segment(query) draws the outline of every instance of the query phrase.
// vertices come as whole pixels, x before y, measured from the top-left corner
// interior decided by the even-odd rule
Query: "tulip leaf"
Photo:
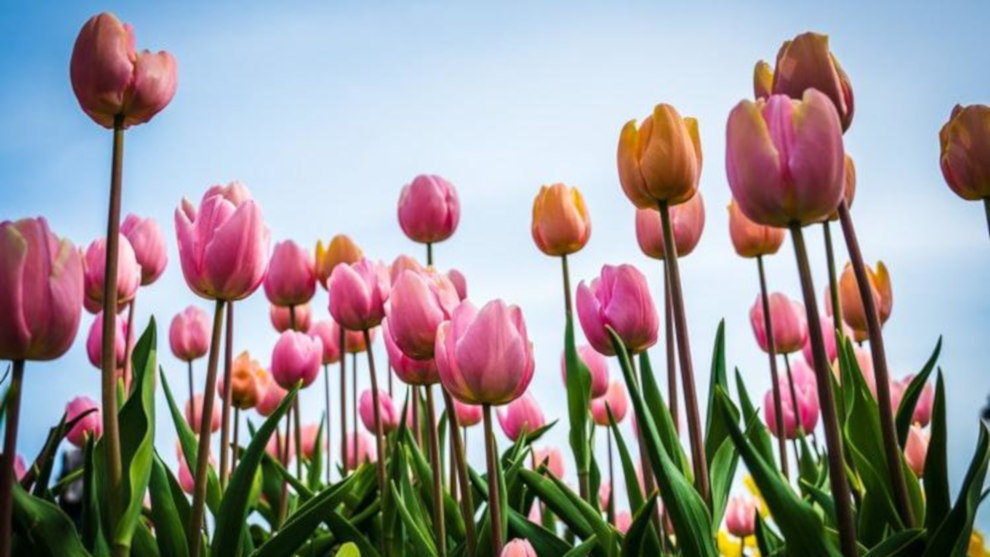
[[[591,450],[588,441],[591,383],[591,376],[589,371],[578,353],[575,341],[575,334],[572,314],[568,313],[566,318],[565,333],[565,352],[566,390],[570,425],[569,438],[577,468],[579,479],[583,486],[587,481],[590,467]]]
[[[325,521],[329,529],[337,539],[343,542],[350,542],[355,544],[358,548],[362,557],[379,557],[379,552],[357,528],[337,512],[333,510],[330,510]]]
[[[711,480],[712,515],[713,535],[717,535],[717,530],[725,511],[736,470],[739,456],[731,439],[725,438],[721,446],[716,452],[711,464],[710,474]]]
[[[735,371],[737,390],[740,401],[740,406],[744,423],[749,423],[753,426],[747,430],[747,436],[754,447],[761,457],[768,462],[774,462],[773,443],[769,432],[759,419],[759,415],[756,408],[752,403],[747,389],[738,368]]]
[[[533,546],[538,555],[563,555],[571,548],[568,544],[559,538],[556,534],[538,524],[531,522],[520,513],[509,508],[508,525],[508,533],[510,538],[515,537],[528,540]]]
[[[581,539],[585,539],[594,534],[595,530],[589,522],[588,517],[573,505],[570,499],[563,493],[563,489],[555,483],[541,475],[528,470],[522,470],[520,477],[529,489],[533,490],[541,501],[561,519],[571,532]]]
[[[307,479],[308,487],[313,491],[318,490],[321,485],[323,474],[323,461],[324,451],[322,448],[324,445],[323,441],[324,437],[324,424],[327,423],[325,412],[318,423],[318,429],[316,438],[314,442],[314,448],[312,457],[308,459],[308,475]]]
[[[776,555],[779,549],[783,546],[784,542],[775,532],[770,529],[762,516],[756,512],[755,521],[755,535],[760,555]]]
[[[657,494],[653,493],[649,498],[646,503],[637,510],[622,542],[621,555],[625,556],[630,555],[639,555],[646,544],[647,533],[651,531],[651,523],[653,516],[656,512],[657,502]],[[660,554],[658,551],[653,554]]]
[[[424,554],[435,557],[438,555],[437,551],[432,539],[432,536],[427,533],[412,515],[405,505],[394,483],[391,485],[392,495],[392,500],[396,505],[398,513],[410,535],[408,539],[415,550],[417,554]]]
[[[411,456],[412,469],[419,482],[421,498],[427,503],[430,510],[429,516],[433,517],[432,510],[434,505],[432,487],[432,480],[433,476],[432,467],[412,438],[410,432],[406,430],[406,441],[404,445]],[[456,501],[444,489],[442,493],[445,521],[447,528],[447,534],[458,539],[464,538],[465,532],[465,524]]]
[[[705,438],[705,455],[710,469],[716,453],[728,437],[728,429],[720,413],[716,411],[714,401],[716,386],[720,386],[725,392],[729,392],[725,358],[725,323],[723,318],[718,324],[712,355]],[[734,420],[738,421],[740,416],[736,415]]]
[[[899,445],[905,446],[910,426],[913,420],[914,411],[927,383],[929,377],[934,369],[941,350],[942,340],[940,336],[932,354],[919,373],[914,376],[904,391],[896,413],[896,428]]]
[[[71,519],[56,505],[43,499],[30,495],[17,482],[13,482],[12,491],[13,502],[12,531],[19,536],[21,550],[28,548],[32,556],[43,556],[60,557],[68,555],[91,555],[84,546]]]
[[[930,428],[930,436],[924,471],[924,478],[925,496],[927,504],[925,526],[927,532],[934,532],[943,518],[948,515],[950,508],[950,490],[948,477],[946,404],[944,380],[940,369],[936,381],[935,393]]]
[[[21,485],[26,489],[33,483],[32,494],[36,496],[51,499],[51,493],[48,487],[58,447],[65,436],[74,426],[86,416],[95,411],[95,409],[91,409],[66,422],[67,415],[63,414],[58,424],[50,429],[43,448],[21,481]]]
[[[184,526],[188,523],[189,508],[186,500],[183,495],[180,503],[173,498],[173,492],[171,486],[175,478],[169,478],[170,472],[156,453],[152,463],[152,472],[149,484],[149,493],[151,501],[151,512],[152,520],[155,525],[156,540],[160,554],[179,557],[188,556],[188,544]],[[179,512],[179,504],[185,505],[186,514]]]
[[[644,502],[636,472],[635,465],[630,456],[628,449],[612,413],[613,412],[606,401],[606,407],[609,417],[610,425],[619,455],[624,477],[630,509],[635,512],[642,506]],[[610,494],[611,498],[616,494]]]
[[[863,557],[906,557],[919,555],[924,547],[924,543],[923,539],[925,532],[921,529],[910,529],[895,533],[887,537],[881,542],[869,550]]]
[[[294,554],[310,537],[323,521],[327,520],[352,482],[354,476],[350,476],[337,484],[328,487],[298,508],[287,520],[278,531],[253,553],[251,557],[271,557]]]
[[[656,381],[648,355],[645,351],[640,354],[640,377],[644,401],[647,408],[656,423],[660,439],[676,465],[689,482],[693,481],[693,470],[680,442],[678,431],[668,406],[663,397]]]

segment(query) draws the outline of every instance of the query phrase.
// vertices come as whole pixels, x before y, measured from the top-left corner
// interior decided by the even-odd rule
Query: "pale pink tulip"
[[[206,355],[209,349],[212,325],[210,317],[204,310],[192,305],[173,317],[169,329],[169,341],[172,352],[175,357],[186,362],[192,361]]]
[[[466,279],[462,273],[456,269],[450,269],[447,273],[448,278],[457,290],[458,296],[461,301],[465,300],[468,295],[468,291]]]
[[[409,385],[431,385],[441,381],[435,362],[432,358],[427,360],[418,360],[411,358],[401,351],[394,341],[390,331],[390,319],[385,319],[382,324],[383,336],[390,365],[399,379]]]
[[[780,377],[779,386],[781,397],[781,412],[784,423],[783,433],[786,438],[791,439],[797,437],[798,415],[800,420],[800,424],[804,432],[811,432],[817,424],[820,414],[820,410],[814,373],[803,361],[798,360],[792,363],[792,375],[794,382],[794,387],[798,408],[796,412],[793,406],[791,393],[786,374]],[[779,436],[781,432],[776,421],[776,407],[774,403],[773,392],[771,388],[764,396],[764,416],[767,426],[773,434]]]
[[[507,437],[517,442],[523,433],[532,433],[541,428],[545,425],[545,418],[536,400],[531,393],[527,392],[507,405],[497,410],[497,417],[503,431]]]
[[[187,422],[194,433],[198,434],[201,432],[202,418],[203,394],[198,394],[188,401],[185,408],[185,415]],[[214,405],[211,419],[209,427],[211,432],[217,432],[221,425],[221,413],[219,405]]]
[[[134,252],[141,271],[141,285],[151,285],[161,276],[167,264],[167,255],[164,234],[156,221],[151,218],[143,219],[133,214],[129,214],[120,226],[120,233],[127,238]]]
[[[404,271],[408,270],[416,272],[422,272],[426,270],[416,259],[408,255],[402,254],[395,259],[389,267],[389,275],[391,284],[394,286],[399,277]]]
[[[261,416],[267,417],[273,414],[288,392],[279,386],[275,381],[269,379],[266,383],[266,386],[262,389],[263,393],[255,408]]]
[[[803,305],[781,293],[771,293],[768,297],[768,303],[770,310],[770,319],[774,340],[774,350],[776,354],[788,354],[801,350],[808,339],[807,317]],[[752,329],[758,344],[763,351],[769,351],[767,331],[761,295],[757,295],[749,314]]]
[[[513,539],[504,546],[499,557],[537,557],[537,553],[531,544],[527,540],[521,539]]]
[[[387,269],[383,263],[364,259],[351,265],[342,264],[335,267],[328,282],[329,300],[329,310],[334,320],[347,329],[355,331],[370,329],[380,324],[385,315],[385,305],[390,295],[390,281]]]
[[[397,429],[400,422],[399,412],[395,407],[392,400],[384,390],[378,390],[379,412],[383,433],[387,434]],[[372,433],[376,432],[374,410],[373,395],[370,390],[365,390],[360,395],[358,404],[359,414],[363,424]]]
[[[617,424],[622,422],[628,410],[628,401],[626,396],[624,384],[621,379],[613,379],[609,384],[606,393],[602,396],[591,400],[590,405],[592,416],[596,424],[600,426],[606,426],[611,425],[606,407],[606,403],[611,410],[614,418]]]
[[[659,324],[656,307],[650,295],[645,276],[633,266],[625,264],[617,266],[606,265],[602,267],[601,275],[592,280],[589,286],[583,281],[578,285],[576,300],[578,317],[586,338],[597,351],[606,355],[615,355],[616,352],[605,326],[611,326],[630,353],[638,353],[656,344]]]
[[[92,242],[87,248],[83,257],[84,297],[84,307],[93,314],[102,310],[105,284],[106,246],[106,238],[101,238]],[[120,310],[133,299],[141,283],[141,268],[138,263],[134,250],[125,236],[121,234],[118,241],[117,294],[117,310]]]
[[[730,498],[727,504],[725,512],[725,522],[727,530],[733,535],[739,538],[743,538],[754,535],[755,531],[755,522],[757,510],[757,502],[754,498],[744,495],[737,495]]]
[[[90,328],[86,345],[87,353],[89,360],[94,367],[100,369],[102,364],[102,341],[103,313],[99,312],[96,316]],[[126,334],[127,322],[126,318],[119,315],[115,321],[114,349],[115,355],[115,364],[116,368],[121,369],[125,368],[127,353],[127,343]],[[133,339],[131,348],[133,348]]]
[[[341,356],[340,346],[339,327],[332,319],[328,319],[315,322],[309,327],[308,334],[315,338],[319,338],[322,344],[322,355],[321,362],[325,365],[337,362]]]
[[[304,332],[309,330],[311,326],[312,316],[311,306],[308,302],[302,305],[289,307],[285,306],[270,305],[269,310],[270,321],[274,329],[280,333],[291,330],[299,332]],[[295,320],[295,328],[291,328],[293,315]]]
[[[699,243],[705,225],[705,211],[701,192],[697,193],[684,203],[670,207],[670,216],[672,232],[678,258],[689,255]],[[641,251],[649,257],[662,260],[664,258],[665,248],[660,215],[659,211],[653,207],[646,209],[637,209],[635,220],[636,237]]]
[[[317,450],[322,451],[327,445],[327,440],[324,433],[321,445],[321,447],[317,447],[317,438],[320,434],[321,430],[321,423],[305,424],[301,429],[301,452],[303,457],[308,460],[312,459]]]
[[[904,450],[906,460],[909,466],[916,476],[922,477],[924,473],[929,442],[929,434],[920,427],[916,425],[910,427]]]
[[[426,360],[433,358],[437,329],[441,323],[450,319],[453,312],[460,302],[456,289],[445,275],[432,271],[422,271],[404,270],[395,281],[389,294],[389,303],[386,309],[388,317],[388,329],[396,346],[405,354],[413,359]]]
[[[590,373],[591,383],[591,389],[590,394],[591,398],[595,398],[603,396],[609,387],[609,375],[607,358],[597,351],[590,345],[581,345],[577,350],[580,359],[587,368]],[[561,360],[561,369],[562,379],[565,385],[567,381],[566,353],[562,353]]]
[[[352,431],[347,433],[345,437],[346,459],[347,468],[351,470],[355,469],[366,462],[371,463],[376,462],[376,446],[374,438],[369,434],[363,431],[356,432]],[[355,446],[355,437],[356,439],[356,449]]]
[[[476,425],[482,421],[483,415],[483,410],[481,406],[464,403],[454,398],[454,407],[461,427],[470,427]]]
[[[303,249],[290,239],[276,244],[268,265],[268,269],[264,282],[264,288],[266,296],[271,303],[278,306],[297,306],[309,302],[315,293],[316,279],[313,254],[307,250]]]
[[[102,418],[99,405],[91,399],[85,396],[80,396],[73,399],[65,406],[65,421],[68,423],[87,412],[89,412],[76,423],[65,435],[66,439],[78,448],[83,448],[88,437],[99,438],[102,432]]]
[[[542,449],[534,449],[533,460],[534,458],[534,470],[545,463],[550,473],[555,477],[559,479],[563,479],[565,474],[565,466],[562,453],[559,448],[550,447]]]

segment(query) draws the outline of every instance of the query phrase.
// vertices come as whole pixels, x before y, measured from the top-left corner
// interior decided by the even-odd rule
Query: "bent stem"
[[[914,519],[901,462],[901,449],[897,439],[891,402],[890,383],[881,326],[873,294],[852,220],[846,203],[843,199],[839,206],[839,215],[842,228],[865,314],[873,363],[882,436],[887,464],[897,505],[906,528],[913,528]]]
[[[775,345],[765,276],[765,272],[762,255],[758,255],[757,260],[761,297],[761,302],[767,339],[767,346],[772,384],[772,394],[775,407],[775,419],[781,432],[783,431],[783,413],[775,349]],[[787,452],[785,435],[780,434],[778,438],[778,446],[781,469],[785,479],[789,479]],[[793,408],[797,408],[796,404]]]
[[[193,503],[188,526],[188,533],[189,553],[191,557],[198,557],[201,543],[200,531],[204,523],[204,508],[206,492],[206,485],[211,433],[210,423],[213,411],[215,389],[209,386],[216,384],[216,379],[219,355],[219,348],[223,319],[225,300],[216,300],[207,374],[201,411],[200,431],[196,465]]]
[[[424,388],[426,392],[426,404],[430,449],[430,453],[432,461],[433,483],[433,516],[436,541],[438,552],[441,557],[446,555],[446,535],[445,531],[442,478],[443,473],[436,427],[435,410],[432,390],[432,386],[428,385]]]
[[[496,460],[497,456],[494,436],[492,428],[491,408],[490,404],[483,404],[483,411],[485,437],[487,474],[489,495],[488,499],[489,519],[491,526],[493,555],[501,555],[503,544],[501,521],[501,501],[499,489],[499,483],[496,473]]]
[[[675,333],[673,329],[673,321],[669,278],[665,263],[662,267],[664,281],[665,337],[666,363],[668,379],[668,393],[669,407],[675,428],[679,433],[679,420],[677,386],[677,377],[675,343]]]
[[[669,277],[673,313],[684,394],[686,411],[696,486],[704,501],[710,505],[710,487],[708,473],[708,466],[704,447],[691,356],[686,317],[676,252],[676,246],[673,235],[669,207],[667,201],[659,201],[659,208],[665,248],[664,253],[666,267]]]
[[[15,479],[14,464],[16,457],[16,447],[24,367],[24,360],[14,360],[11,382],[6,395],[7,403],[5,433],[2,458],[0,462],[0,556],[7,557],[11,554],[12,524],[12,490]]]
[[[375,366],[369,331],[366,327],[363,332],[368,361],[372,396],[376,443],[378,456],[376,460],[378,475],[378,484],[382,507],[382,516],[388,516],[386,507],[388,499],[386,492],[387,487],[386,478],[386,458],[384,436],[380,413],[380,405]],[[383,550],[387,553],[388,548],[383,538],[382,543]]]
[[[220,476],[221,490],[226,489],[228,466],[228,456],[230,449],[229,443],[230,425],[230,413],[232,392],[231,377],[232,366],[234,302],[228,302],[226,310],[225,351],[222,402],[222,412],[220,466]]]
[[[468,474],[464,447],[466,443],[466,428],[464,428],[464,439],[462,439],[459,430],[459,420],[452,397],[441,385],[440,389],[443,396],[450,429],[452,456],[451,467],[456,468],[458,481],[461,487],[460,492],[460,505],[465,525],[465,534],[467,545],[468,555],[474,555],[476,551],[476,543],[474,517],[474,505],[471,485]]]
[[[839,426],[827,357],[815,297],[815,292],[806,248],[800,223],[790,225],[808,320],[810,342],[812,347],[817,388],[825,432],[829,464],[829,478],[835,506],[836,522],[843,554],[847,557],[857,557],[856,537],[856,530],[851,509],[850,492],[845,466],[844,448]]]

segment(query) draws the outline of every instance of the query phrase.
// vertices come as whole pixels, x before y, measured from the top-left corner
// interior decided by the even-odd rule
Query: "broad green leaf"
[[[590,554],[598,545],[597,537],[593,535],[579,545],[575,546],[564,554],[563,557],[584,557]]]
[[[548,478],[569,501],[571,505],[581,513],[588,523],[606,554],[611,555],[618,549],[613,528],[602,517],[600,512],[573,492],[559,479],[550,474]],[[536,474],[525,469],[521,474]]]
[[[716,386],[720,386],[727,394],[729,390],[725,359],[725,326],[724,319],[719,322],[712,354],[711,368],[705,437],[705,454],[710,468],[716,452],[728,437],[727,427],[720,414],[715,409],[714,399],[716,390]],[[739,418],[737,414],[734,418],[737,422]]]
[[[52,503],[28,494],[17,482],[13,482],[12,490],[13,502],[13,533],[20,536],[20,548],[29,548],[31,556],[47,557],[80,556],[91,554],[84,547],[72,521],[61,509]]]
[[[588,437],[590,410],[589,411],[591,383],[590,373],[577,352],[572,314],[568,314],[566,318],[565,333],[565,352],[566,390],[568,406],[568,414],[570,423],[569,440],[577,467],[579,481],[583,482],[589,473],[591,453]]]
[[[152,465],[152,472],[149,484],[149,493],[151,501],[151,510],[152,520],[155,525],[155,537],[160,554],[178,557],[188,556],[188,544],[184,526],[188,523],[188,514],[185,521],[179,511],[173,496],[168,476],[170,472],[156,453]],[[187,503],[184,495],[181,503]]]
[[[693,470],[680,442],[678,431],[668,406],[662,395],[655,378],[650,360],[646,351],[640,353],[640,378],[644,402],[657,427],[660,440],[675,464],[689,482],[693,482]]]
[[[899,446],[905,445],[915,408],[929,377],[933,370],[940,353],[942,341],[940,336],[932,354],[922,369],[912,380],[904,392],[896,413],[896,426]]]
[[[731,439],[726,437],[712,460],[710,472],[712,501],[712,524],[714,529],[712,535],[717,535],[718,526],[721,522],[728,500],[736,470],[739,456]]]
[[[163,369],[159,369],[159,374],[161,378],[162,386],[170,411],[179,442],[185,461],[189,466],[190,470],[194,470],[197,462],[198,446],[198,439],[186,421],[183,413],[176,404]],[[219,511],[221,494],[219,482],[215,471],[212,466],[207,466],[207,475],[206,505],[215,516]]]
[[[310,537],[323,521],[328,520],[330,515],[343,497],[345,491],[350,488],[351,481],[354,476],[350,476],[337,484],[328,487],[298,508],[278,531],[254,552],[252,557],[273,557],[294,554]]]
[[[933,533],[948,514],[950,509],[950,492],[948,476],[947,449],[947,429],[945,387],[941,369],[937,375],[931,422],[929,443],[924,472],[924,485],[927,508],[925,523],[926,532]]]

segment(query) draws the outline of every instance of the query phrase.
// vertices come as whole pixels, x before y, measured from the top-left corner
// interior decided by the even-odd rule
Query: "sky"
[[[442,174],[457,186],[463,215],[455,236],[433,248],[438,267],[463,270],[476,305],[498,297],[522,307],[535,348],[538,368],[531,387],[549,419],[561,419],[542,444],[560,446],[567,455],[566,410],[559,370],[564,316],[558,261],[539,253],[530,236],[531,203],[540,185],[561,182],[580,188],[590,211],[594,231],[585,249],[571,257],[572,282],[591,279],[606,264],[633,263],[647,275],[656,296],[661,284],[660,264],[641,255],[635,240],[633,208],[619,187],[615,158],[619,130],[629,119],[642,119],[661,101],[699,119],[704,162],[700,188],[706,205],[706,229],[697,250],[680,263],[703,416],[712,343],[719,320],[726,320],[728,365],[739,369],[759,400],[769,387],[767,360],[754,341],[747,315],[758,291],[755,263],[735,256],[727,232],[728,189],[724,167],[725,119],[735,103],[752,95],[752,69],[757,59],[773,60],[781,42],[809,29],[827,34],[855,90],[856,114],[844,144],[857,163],[858,185],[852,213],[867,262],[883,260],[893,276],[894,307],[884,331],[890,366],[895,376],[918,372],[942,334],[941,366],[947,383],[951,484],[960,485],[979,431],[979,413],[989,394],[990,248],[982,207],[954,196],[938,169],[938,132],[955,104],[987,103],[990,89],[990,6],[983,4],[830,3],[716,3],[677,7],[642,3],[395,3],[391,2],[275,5],[69,3],[4,6],[0,37],[0,220],[44,215],[55,232],[83,246],[105,233],[111,136],[80,111],[68,80],[68,62],[77,31],[89,16],[108,9],[135,27],[138,48],[169,50],[178,60],[178,91],[172,103],[151,122],[126,133],[123,208],[161,223],[169,244],[169,266],[160,281],[138,292],[137,322],[142,327],[153,314],[160,329],[160,361],[176,393],[185,393],[185,368],[166,349],[168,321],[188,304],[212,308],[187,289],[178,264],[173,213],[183,196],[197,201],[209,185],[240,179],[260,202],[274,242],[289,238],[308,246],[346,232],[372,257],[388,261],[402,253],[424,258],[424,248],[403,236],[395,215],[400,188],[420,172]],[[74,347],[60,360],[27,364],[18,448],[33,457],[69,399],[82,394],[99,401],[99,376],[85,355],[85,340],[93,317],[85,314]],[[236,309],[235,351],[246,349],[266,365],[276,336],[269,323],[267,302],[261,289]],[[790,240],[767,263],[769,287],[797,298],[800,292]],[[175,434],[159,391],[157,446],[166,461],[175,462]],[[827,284],[821,232],[807,231],[817,292]],[[303,422],[318,421],[323,409],[322,380],[302,394]],[[483,467],[480,430],[469,435],[470,461]],[[313,303],[317,317],[327,317],[327,294],[319,289]],[[331,411],[332,442],[339,442],[336,405]],[[651,350],[656,367],[662,368],[662,345]],[[839,239],[839,265],[848,259]],[[577,481],[569,458],[567,478]],[[990,530],[986,512],[977,521]]]

